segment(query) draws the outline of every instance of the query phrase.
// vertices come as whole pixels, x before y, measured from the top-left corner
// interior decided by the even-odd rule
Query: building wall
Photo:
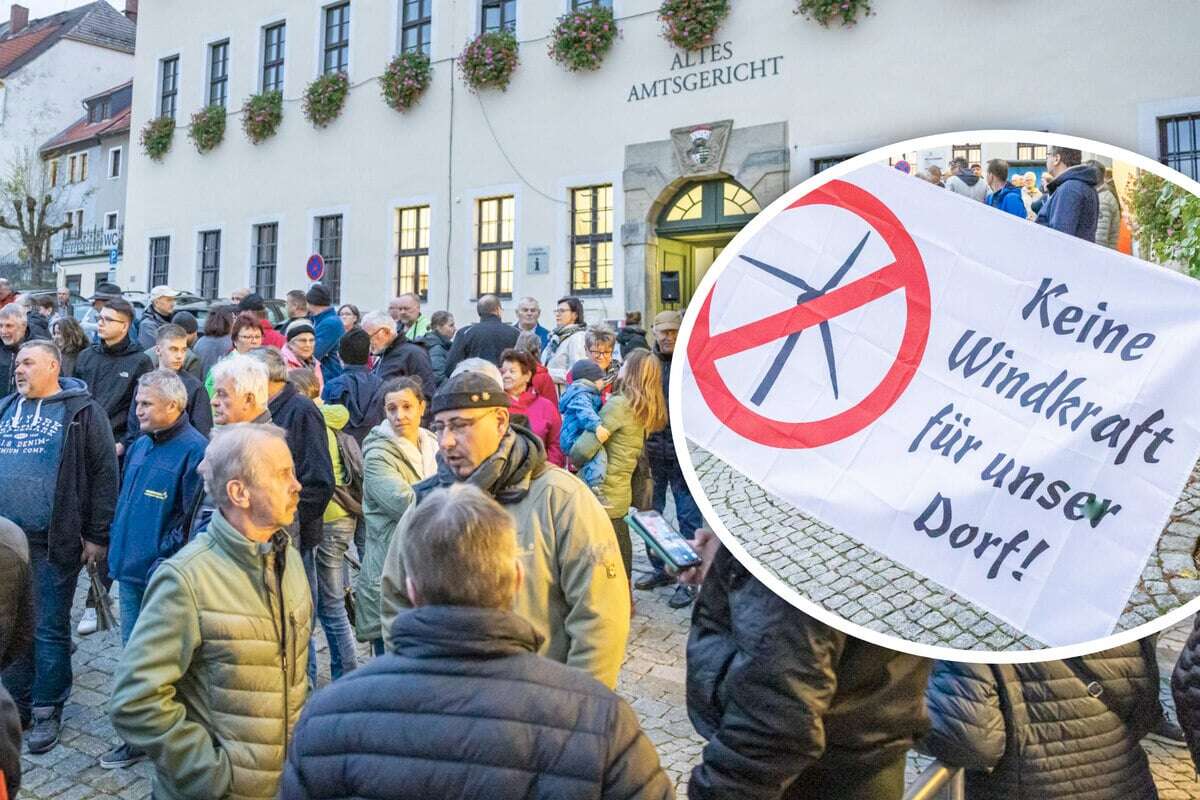
[[[1168,0],[1130,26],[1125,4],[968,3],[934,0],[920,5],[919,21],[905,4],[879,4],[878,13],[851,30],[824,29],[793,14],[793,0],[763,0],[738,4],[718,34],[718,46],[700,53],[680,54],[661,38],[655,0],[614,0],[622,35],[599,72],[571,74],[546,57],[547,35],[567,0],[519,0],[520,65],[507,92],[469,93],[450,61],[479,24],[477,2],[435,3],[432,85],[417,107],[401,115],[386,107],[373,80],[397,49],[399,1],[357,0],[352,8],[350,80],[354,85],[341,119],[317,131],[303,118],[298,97],[317,72],[321,2],[280,0],[273,15],[254,4],[209,4],[159,0],[140,13],[133,124],[135,132],[156,113],[158,60],[181,54],[180,123],[204,103],[207,43],[230,37],[230,106],[235,108],[258,87],[261,26],[285,16],[288,24],[284,120],[276,137],[256,147],[245,140],[236,117],[230,119],[224,143],[201,157],[180,130],[162,164],[132,154],[126,256],[119,278],[133,285],[145,284],[147,239],[155,235],[171,235],[170,280],[184,289],[196,287],[199,230],[223,230],[221,295],[250,281],[252,221],[279,221],[278,293],[305,284],[303,265],[313,249],[313,216],[332,208],[345,213],[343,300],[380,308],[394,283],[393,208],[418,200],[432,205],[429,309],[446,308],[469,320],[472,307],[475,199],[503,192],[516,195],[514,296],[535,295],[546,309],[568,289],[568,187],[612,182],[616,246],[612,296],[586,298],[590,318],[618,318],[625,308],[647,304],[645,276],[654,256],[653,217],[665,199],[626,194],[626,181],[678,187],[669,156],[661,157],[672,128],[731,119],[734,132],[782,125],[788,187],[811,175],[813,158],[858,152],[908,137],[955,129],[1033,128],[1076,134],[1147,152],[1145,132],[1161,109],[1200,110],[1199,4]],[[548,246],[552,268],[546,276],[525,274],[526,248]],[[657,153],[658,162],[633,162],[644,152]],[[712,85],[718,69],[730,85]],[[746,166],[721,164],[726,175]]]

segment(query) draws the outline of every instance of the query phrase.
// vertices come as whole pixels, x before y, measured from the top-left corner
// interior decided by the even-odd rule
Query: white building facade
[[[1016,128],[1069,133],[1113,143],[1169,162],[1194,176],[1200,167],[1200,5],[1180,0],[1154,4],[1154,13],[1132,15],[1125,4],[970,3],[936,0],[922,4],[918,26],[909,4],[876,2],[877,13],[851,29],[826,29],[793,13],[793,0],[737,2],[710,47],[686,54],[663,40],[655,0],[611,0],[621,34],[599,71],[571,74],[546,55],[555,19],[580,0],[349,0],[279,0],[275,4],[160,0],[140,13],[132,130],[172,108],[180,125],[212,99],[224,97],[230,112],[281,76],[285,114],[276,136],[254,146],[231,114],[223,143],[200,155],[180,128],[161,163],[131,152],[125,255],[116,275],[126,289],[165,283],[217,297],[247,285],[273,297],[309,284],[304,264],[318,252],[341,301],[379,309],[398,291],[425,291],[427,312],[444,308],[468,322],[480,291],[536,297],[547,310],[563,295],[581,295],[590,319],[619,319],[626,310],[653,311],[683,305],[718,252],[754,212],[829,163],[890,142],[953,129]],[[507,91],[469,92],[452,61],[486,21],[515,25],[521,60]],[[400,114],[385,105],[376,81],[408,33],[408,41],[428,41],[433,81],[415,108]],[[326,128],[314,129],[301,112],[303,89],[329,65],[345,67],[352,88],[341,116]]]

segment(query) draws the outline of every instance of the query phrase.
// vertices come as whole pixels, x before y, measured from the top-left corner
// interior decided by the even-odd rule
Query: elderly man
[[[384,384],[393,377],[414,376],[421,380],[423,390],[427,399],[432,396],[436,386],[431,360],[424,347],[408,341],[398,334],[390,316],[381,312],[370,312],[363,317],[362,328],[370,338],[370,350],[379,357],[374,370]]]
[[[99,313],[99,341],[78,354],[74,376],[85,382],[93,397],[107,411],[119,457],[123,452],[128,415],[137,381],[141,376],[154,368],[150,359],[130,336],[134,313],[133,306],[121,297],[109,301]]]
[[[105,412],[91,397],[81,380],[60,377],[61,356],[55,344],[39,340],[26,343],[18,353],[15,374],[16,393],[0,399],[0,503],[5,515],[24,530],[28,541],[35,584],[35,646],[4,672],[3,682],[17,703],[23,720],[34,725],[26,740],[31,753],[45,753],[58,744],[62,711],[72,686],[70,613],[81,564],[97,565],[104,562],[118,491],[118,475],[114,444]]]
[[[447,355],[445,368],[447,374],[452,374],[459,361],[467,358],[478,357],[486,359],[499,367],[501,354],[507,349],[515,347],[519,332],[515,327],[504,324],[501,318],[501,304],[499,298],[494,295],[484,295],[477,301],[477,310],[479,322],[468,326],[458,331],[450,351]]]
[[[114,730],[131,746],[145,750],[156,765],[154,796],[161,798],[208,797],[275,798],[292,730],[308,695],[307,664],[312,603],[299,555],[289,544],[285,529],[295,516],[300,493],[284,433],[275,426],[247,424],[220,430],[208,447],[199,471],[217,508],[207,529],[157,568],[147,588],[140,617],[115,672],[115,689],[109,708]]]
[[[612,526],[598,501],[582,482],[564,470],[547,463],[541,440],[523,428],[509,426],[509,400],[499,382],[472,371],[450,377],[432,398],[433,428],[439,439],[439,474],[414,486],[415,500],[399,523],[389,549],[381,582],[381,614],[384,635],[392,651],[396,643],[390,639],[397,616],[411,606],[401,554],[414,513],[432,490],[461,482],[471,483],[494,497],[515,519],[527,579],[517,594],[514,610],[531,624],[541,640],[538,652],[552,659],[584,670],[609,687],[614,687],[624,655],[629,629],[630,593]]]
[[[19,304],[11,304],[0,308],[0,398],[14,392],[14,372],[16,368],[16,356],[22,345],[34,338],[29,330],[27,314]]]
[[[528,331],[536,334],[540,341],[540,346],[543,351],[548,344],[550,331],[539,323],[540,305],[535,298],[527,296],[521,299],[517,308],[517,322],[513,325],[521,332]]]
[[[284,777],[281,797],[313,800],[367,796],[392,798],[475,797],[505,800],[538,796],[666,800],[675,796],[654,749],[627,703],[588,675],[536,655],[539,637],[531,623],[511,610],[524,577],[514,521],[494,499],[468,483],[432,492],[414,512],[402,549],[407,593],[416,609],[399,617],[392,634],[398,650],[330,686],[310,703],[297,726]],[[372,744],[387,741],[386,755]]]
[[[248,355],[232,354],[212,368],[213,390],[210,402],[214,426],[219,427],[248,422],[263,424],[272,422],[268,405],[269,399],[268,370],[261,360]]]
[[[158,328],[171,322],[177,299],[181,293],[165,285],[160,285],[152,288],[150,294],[150,302],[143,312],[138,324],[138,343],[141,349],[145,350],[154,346],[156,342],[156,336]]]
[[[172,323],[160,327],[156,336],[157,342],[154,348],[148,352],[156,368],[166,369],[179,376],[186,393],[185,409],[190,423],[202,436],[207,437],[212,429],[213,421],[209,397],[203,383],[183,368],[190,351],[187,346],[187,335],[183,328]],[[137,417],[137,402],[130,406],[124,443],[126,451],[143,432]]]
[[[397,331],[408,341],[420,341],[429,330],[429,321],[421,312],[421,301],[418,295],[411,293],[406,293],[392,299],[388,306],[388,315],[394,320]]]
[[[248,287],[242,287],[244,288],[235,289],[230,295],[231,302],[235,305],[240,305],[245,298],[253,293],[253,290]]]
[[[63,287],[56,290],[55,297],[55,312],[51,318],[51,325],[61,319],[67,317],[74,317],[73,313],[72,292],[70,288]]]
[[[119,604],[122,643],[127,643],[142,608],[143,597],[153,564],[161,557],[170,556],[182,541],[181,530],[201,485],[197,469],[208,441],[190,424],[186,408],[189,396],[181,376],[168,369],[158,369],[139,378],[135,406],[136,420],[143,434],[127,451],[115,518],[110,533],[109,574],[120,583]],[[145,752],[123,743],[101,757],[100,766],[107,769],[124,768],[145,758]],[[172,326],[159,329],[160,336]]]
[[[0,310],[17,300],[17,295],[13,290],[10,281],[6,278],[0,278]]]
[[[316,343],[314,355],[321,365],[324,380],[331,380],[341,374],[342,368],[336,347],[344,331],[344,326],[332,305],[332,300],[329,290],[319,282],[308,289],[306,299],[310,319],[314,328]]]

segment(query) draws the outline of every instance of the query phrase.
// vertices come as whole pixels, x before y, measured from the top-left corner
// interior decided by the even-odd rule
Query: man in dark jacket
[[[1022,195],[1022,189],[1010,183],[1008,177],[1010,167],[1007,161],[1000,159],[993,159],[988,162],[986,178],[987,184],[990,191],[986,201],[989,206],[1008,213],[1022,219],[1026,219],[1026,210]]]
[[[642,313],[638,311],[631,311],[626,313],[625,322],[623,326],[617,334],[617,342],[623,360],[635,349],[650,349],[645,330],[642,326]]]
[[[33,643],[33,619],[32,576],[28,545],[24,532],[15,524],[6,518],[0,516],[0,670],[5,669],[31,648]],[[22,733],[25,721],[9,693],[0,685],[0,786],[6,787],[9,798],[15,799],[20,788]]]
[[[445,372],[447,376],[452,374],[456,365],[466,358],[480,357],[500,367],[500,355],[506,350],[515,346],[520,332],[515,326],[506,325],[501,319],[501,302],[495,295],[484,295],[477,301],[477,311],[480,321],[458,331],[447,357]]]
[[[382,383],[381,378],[366,366],[370,352],[370,337],[363,329],[353,329],[343,335],[339,345],[339,353],[344,369],[341,375],[325,383],[322,394],[323,402],[345,406],[349,413],[349,421],[343,429],[361,445],[368,432],[383,420],[384,415],[382,397],[378,403],[372,402]]]
[[[375,372],[382,384],[395,377],[412,376],[420,379],[426,399],[431,398],[437,385],[433,375],[432,364],[424,347],[406,340],[397,333],[394,323],[386,313],[376,311],[366,314],[362,321],[362,328],[368,335],[371,349],[378,357]]]
[[[170,323],[158,328],[157,338],[158,342],[153,350],[153,362],[157,368],[166,369],[178,375],[184,386],[187,396],[185,411],[190,424],[204,437],[209,437],[213,423],[210,399],[203,383],[183,369],[189,351],[185,331],[180,326]],[[125,436],[123,440],[126,452],[143,432],[137,417],[137,403],[130,404]]]
[[[663,430],[650,434],[647,438],[645,448],[653,481],[652,507],[661,513],[665,510],[668,489],[672,492],[680,531],[685,538],[692,539],[696,530],[703,525],[703,519],[686,483],[676,454],[669,421]],[[664,399],[669,398],[669,377],[673,353],[682,315],[677,311],[664,311],[655,316],[653,328],[655,339],[653,352],[660,361]],[[633,585],[640,590],[650,590],[673,583],[675,579],[667,574],[660,559],[647,548],[647,553],[654,570],[650,575],[637,579]],[[693,601],[696,592],[691,586],[679,585],[668,603],[673,608],[685,607]]]
[[[452,346],[455,333],[455,318],[447,311],[437,311],[431,316],[429,329],[421,341],[430,359],[435,383],[438,387],[449,376],[445,369],[447,357]]]
[[[143,312],[138,325],[138,343],[140,348],[144,350],[154,346],[156,342],[157,331],[162,326],[171,323],[179,292],[165,285],[160,285],[152,288],[150,294],[150,302]]]
[[[17,302],[0,308],[0,398],[14,392],[14,372],[16,368],[16,355],[25,342],[35,339],[28,325],[28,318],[23,308]]]
[[[55,300],[53,296],[47,295],[41,295],[32,299],[27,318],[31,338],[51,340],[50,322],[55,310]]]
[[[118,479],[114,442],[103,409],[92,399],[81,380],[60,377],[61,355],[52,343],[39,340],[27,343],[18,353],[15,376],[17,392],[0,400],[0,509],[25,531],[29,546],[36,591],[36,645],[4,672],[3,679],[25,719],[32,714],[33,728],[27,740],[30,753],[45,753],[58,744],[62,712],[72,685],[70,615],[80,564],[97,565],[105,561],[109,530],[117,497]]]
[[[309,701],[295,732],[281,787],[281,797],[318,799],[369,797],[399,800],[451,797],[515,800],[519,798],[617,798],[635,800],[666,800],[675,794],[629,704],[586,673],[536,655],[540,638],[530,623],[512,611],[523,573],[513,518],[493,499],[471,484],[458,484],[430,493],[415,509],[403,547],[408,594],[415,608],[397,617],[393,630],[396,653],[382,656],[331,685]],[[336,723],[353,713],[353,726]]]
[[[344,326],[332,305],[332,298],[327,288],[318,283],[313,285],[306,293],[306,300],[310,319],[314,327],[316,343],[314,357],[321,363],[323,378],[327,381],[337,377],[343,369],[338,356],[337,345],[344,332]]]
[[[150,359],[129,335],[134,313],[132,305],[121,297],[109,301],[99,313],[99,341],[79,353],[76,363],[75,377],[83,381],[93,397],[107,413],[119,456],[123,453],[129,410],[138,378],[153,369]]]
[[[1053,178],[1047,185],[1046,198],[1037,214],[1036,223],[1094,243],[1099,213],[1099,199],[1096,187],[1102,181],[1092,167],[1081,164],[1082,152],[1075,149],[1052,146],[1047,151],[1047,170]]]
[[[695,800],[726,798],[819,798],[823,800],[898,799],[903,795],[906,753],[929,726],[923,696],[932,662],[857,640],[802,613],[764,586],[724,548],[717,550],[696,602],[687,649],[687,699],[689,716],[696,730],[709,741],[689,781],[689,797]]]

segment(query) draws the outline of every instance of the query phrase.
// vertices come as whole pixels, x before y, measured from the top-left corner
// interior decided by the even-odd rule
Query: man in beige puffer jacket
[[[300,491],[283,431],[275,426],[246,423],[227,427],[215,435],[200,466],[208,494],[218,505],[207,530],[158,567],[147,588],[143,608],[117,669],[110,711],[113,726],[124,741],[147,752],[156,765],[154,796],[162,800],[189,798],[227,798],[245,800],[276,797],[291,733],[309,693],[306,672],[312,612],[311,594],[298,551],[289,544],[284,528],[294,519]]]

